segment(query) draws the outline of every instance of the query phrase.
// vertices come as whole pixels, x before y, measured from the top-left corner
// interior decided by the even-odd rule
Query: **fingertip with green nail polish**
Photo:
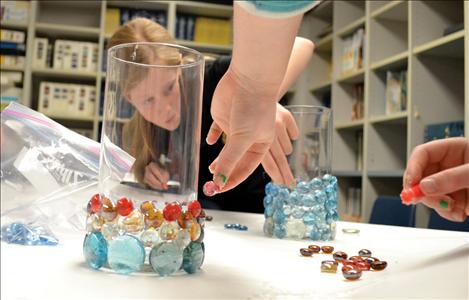
[[[439,202],[439,204],[440,208],[447,209],[449,208],[449,204],[447,200],[441,199]]]

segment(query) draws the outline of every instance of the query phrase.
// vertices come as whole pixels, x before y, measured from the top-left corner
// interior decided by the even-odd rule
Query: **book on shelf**
[[[211,18],[205,17],[197,17],[195,21],[194,38],[195,42],[212,44],[221,45],[230,45],[232,38],[231,25],[231,21],[226,19]]]
[[[350,186],[347,190],[345,201],[345,209],[344,213],[347,215],[355,217],[360,217],[361,215],[361,188],[351,187]]]
[[[359,120],[363,118],[364,112],[364,83],[358,83],[353,86],[353,94],[352,105],[351,120]]]
[[[178,39],[192,41],[194,40],[194,32],[195,28],[196,16],[195,15],[178,13],[176,17],[176,39]]]
[[[72,84],[52,82],[40,82],[38,111],[52,117],[73,117],[77,118],[84,117],[93,117],[95,112],[96,92],[95,86],[88,85]]]
[[[120,13],[120,25],[122,25],[131,20],[138,17],[141,17],[149,19],[163,26],[163,27],[167,27],[167,18],[166,11],[160,10],[133,9],[121,8],[119,9]]]
[[[434,140],[447,138],[454,137],[464,137],[464,120],[459,121],[447,122],[443,123],[429,124],[425,126],[424,135],[424,141],[427,142]]]
[[[27,22],[29,18],[30,1],[0,1],[0,21],[8,21]]]
[[[21,85],[23,80],[23,73],[16,71],[0,71],[0,83],[1,89],[0,96],[0,100],[2,103],[2,107],[8,105],[11,101],[17,102],[21,102],[22,95],[23,89],[18,85]]]
[[[105,20],[105,35],[107,36],[111,36],[116,32],[120,25],[120,9],[118,8],[108,8],[106,9]]]
[[[0,29],[0,40],[3,42],[9,42],[23,44],[25,43],[25,33],[24,31],[10,30],[4,29]]]
[[[0,41],[0,54],[3,55],[25,55],[26,50],[26,46],[24,43],[8,42]]]
[[[98,54],[99,49],[97,43],[72,41],[68,40],[56,40],[54,46],[53,65],[53,69],[73,70],[89,72],[97,72]]]
[[[11,67],[24,68],[25,66],[25,56],[21,55],[0,55],[0,66],[3,67]]]
[[[359,70],[363,67],[364,55],[364,51],[365,33],[364,28],[360,28],[352,34],[344,38],[343,42],[341,71],[343,75],[349,73]]]
[[[386,97],[385,114],[391,114],[403,111],[405,111],[407,107],[407,70],[394,72],[390,71],[387,71],[386,76]]]
[[[33,56],[32,63],[33,67],[38,68],[46,68],[47,66],[47,62],[48,48],[49,44],[47,38],[39,38],[35,37],[34,40]]]
[[[357,151],[357,155],[356,166],[357,171],[362,171],[363,169],[363,131],[361,130],[356,132]]]

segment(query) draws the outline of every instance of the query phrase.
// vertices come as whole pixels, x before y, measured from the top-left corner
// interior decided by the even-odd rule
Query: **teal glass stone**
[[[315,203],[315,197],[311,194],[306,194],[308,195],[304,195],[302,199],[303,199],[303,202],[304,206],[308,207],[312,207]]]
[[[293,207],[292,214],[291,214],[294,218],[301,219],[303,216],[305,211],[304,210],[302,207],[295,207],[294,209]]]
[[[275,224],[283,224],[285,221],[286,216],[285,215],[283,211],[284,210],[279,209],[275,211],[273,215],[273,220]]]
[[[316,177],[311,180],[309,184],[311,189],[314,190],[323,188],[322,187],[322,181],[321,179]]]
[[[316,216],[313,212],[309,211],[305,213],[303,217],[303,222],[308,225],[311,225],[315,223],[316,221]]]
[[[272,218],[266,218],[264,223],[263,230],[264,234],[267,236],[272,237],[274,228],[274,224]]]
[[[165,242],[155,246],[151,251],[149,258],[150,264],[154,271],[162,276],[167,276],[172,274],[180,269],[183,261],[183,257],[181,249],[175,244],[171,242]]]
[[[94,269],[98,269],[105,265],[107,261],[108,249],[107,243],[103,235],[99,232],[91,232],[86,235],[84,240],[83,247],[83,251],[86,262],[90,267]]]
[[[310,188],[308,183],[302,181],[297,184],[297,191],[301,193],[306,194],[310,192]]]
[[[127,274],[141,270],[143,266],[145,258],[145,250],[143,245],[141,241],[135,237],[130,235],[122,235],[109,242],[108,257],[109,266],[118,273],[123,274]]]
[[[286,234],[285,227],[282,225],[275,225],[274,227],[273,236],[280,239],[284,238]]]
[[[184,270],[185,271],[190,274],[192,274],[196,272],[201,266],[203,262],[204,258],[204,250],[202,244],[200,243],[191,242],[184,250],[183,255],[183,261],[182,266]]]
[[[274,213],[274,208],[271,206],[267,206],[266,208],[265,206],[264,215],[267,219],[268,218],[272,217]]]
[[[273,200],[272,196],[268,195],[266,195],[263,200],[264,207],[267,207],[271,205]]]
[[[288,190],[289,189],[283,188],[279,188],[278,194],[275,196],[279,199],[284,200],[282,201],[287,201],[288,197],[289,199],[289,194],[290,194]]]
[[[296,191],[292,191],[289,195],[289,197],[287,201],[288,204],[293,205],[298,205],[300,200],[301,200],[301,195]]]
[[[274,184],[270,182],[266,185],[265,190],[265,191],[267,195],[276,196],[278,192],[279,188]]]

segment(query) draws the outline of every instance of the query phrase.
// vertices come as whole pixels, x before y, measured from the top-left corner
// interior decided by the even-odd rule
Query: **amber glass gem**
[[[311,249],[307,248],[301,248],[300,251],[301,255],[304,256],[311,256],[313,255],[313,251]]]
[[[385,261],[375,261],[371,263],[371,268],[374,270],[379,271],[384,270],[387,266],[387,262]]]
[[[334,249],[334,247],[332,246],[322,246],[321,249],[323,253],[328,254],[332,253]]]
[[[344,252],[342,251],[338,251],[334,253],[333,254],[333,259],[337,261],[339,261],[347,259],[348,255]]]
[[[321,251],[321,247],[316,245],[309,245],[308,248],[314,252],[312,253],[319,253]]]

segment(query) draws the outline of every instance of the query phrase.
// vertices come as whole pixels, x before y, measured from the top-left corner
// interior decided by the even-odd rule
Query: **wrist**
[[[238,69],[231,64],[227,72],[234,82],[235,82],[236,86],[242,94],[246,94],[252,96],[248,98],[256,99],[255,101],[271,102],[274,106],[277,102],[277,95],[279,87],[281,83],[281,79],[273,78],[269,78],[257,77],[251,74],[247,74]]]

